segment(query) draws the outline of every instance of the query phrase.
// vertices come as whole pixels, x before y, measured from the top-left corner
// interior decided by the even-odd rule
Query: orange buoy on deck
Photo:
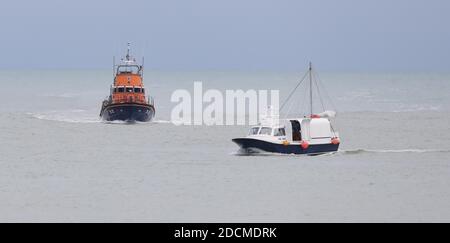
[[[336,145],[340,144],[340,142],[339,138],[333,138],[331,141],[332,144]]]
[[[302,141],[300,145],[300,146],[305,150],[309,148],[309,143],[306,141]]]

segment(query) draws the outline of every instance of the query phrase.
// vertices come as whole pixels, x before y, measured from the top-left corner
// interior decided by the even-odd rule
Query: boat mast
[[[309,70],[310,92],[310,114],[312,118],[313,115],[313,92],[312,75],[312,64],[310,61],[309,66]]]
[[[145,58],[143,55],[142,59],[141,70],[141,76],[143,80],[144,77],[144,68],[145,62]]]
[[[113,73],[113,79],[116,75],[116,65],[115,56],[113,56],[113,65],[112,69]]]
[[[128,41],[128,46],[127,53],[126,57],[127,61],[130,61],[131,56],[130,58],[130,52],[131,46],[130,48],[131,43],[129,42]]]

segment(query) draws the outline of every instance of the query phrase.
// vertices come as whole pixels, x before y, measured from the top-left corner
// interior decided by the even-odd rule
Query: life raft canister
[[[337,145],[341,143],[340,142],[339,138],[333,138],[331,141],[331,142],[333,145]]]
[[[309,148],[309,143],[306,141],[302,141],[300,145],[300,146],[305,150]]]

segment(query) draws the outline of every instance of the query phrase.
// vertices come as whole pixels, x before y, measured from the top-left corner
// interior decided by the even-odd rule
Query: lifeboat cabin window
[[[261,129],[259,134],[262,135],[272,135],[272,128],[268,127],[265,127],[261,128]]]
[[[133,92],[133,88],[131,87],[126,87],[126,92],[129,93]]]
[[[281,137],[287,136],[286,135],[286,133],[284,128],[278,128],[280,129],[275,129],[274,136]]]
[[[140,67],[136,65],[125,65],[123,66],[119,66],[117,70],[118,73],[121,74],[139,74],[140,70]]]
[[[141,93],[141,88],[134,88],[134,92],[137,93]]]
[[[260,129],[260,127],[254,127],[250,129],[249,135],[257,135]]]
[[[125,89],[124,87],[119,87],[118,89],[117,87],[117,92],[122,93],[126,90]]]

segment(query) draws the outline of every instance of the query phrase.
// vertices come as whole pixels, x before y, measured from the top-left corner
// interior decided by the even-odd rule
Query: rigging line
[[[308,89],[303,89],[301,94],[299,98],[300,105],[299,108],[299,115],[302,116],[306,116],[307,112],[309,108],[308,107],[309,94],[307,93],[309,92]]]
[[[280,109],[281,112],[288,101],[289,101],[292,96],[298,88],[304,81],[308,75],[310,73],[308,72],[307,72],[302,79],[297,85],[294,89],[290,94],[286,100],[283,104]]]
[[[325,106],[323,101],[322,96],[320,92],[320,91],[317,80],[314,81],[316,81],[315,83],[319,96],[324,112],[326,111]],[[332,124],[330,122],[330,126],[333,136],[336,137],[336,133],[334,128]],[[317,78],[315,74],[314,76]]]
[[[302,116],[305,115],[301,112],[309,109],[307,107],[308,102],[307,101],[309,96],[307,94],[308,90],[307,89],[303,89],[301,93],[300,91],[300,95],[298,101],[299,105],[298,116]]]
[[[286,113],[284,119],[287,119],[289,115],[296,117],[294,116],[301,115],[302,115],[300,111],[302,110],[303,103],[305,103],[304,100],[307,96],[303,94],[305,90],[306,89],[301,89],[299,93],[298,100],[294,98],[292,98],[291,102],[287,103],[290,104]],[[300,108],[300,110],[296,112],[300,112],[298,113],[299,114],[295,113],[291,115],[290,113],[295,105],[296,107],[298,104],[298,108]]]
[[[337,112],[337,110],[332,102],[332,100],[331,98],[326,91],[326,90],[320,80],[319,76],[317,72],[315,72],[314,75],[316,78],[316,86],[319,93],[319,96],[321,100],[324,111],[325,110],[324,106],[320,93],[318,85],[319,83],[322,86],[332,105],[334,110]],[[334,137],[337,137],[335,128],[334,127],[330,122],[330,127]]]
[[[292,110],[293,105],[294,107],[295,101],[291,102],[289,103],[291,103],[284,117],[284,119],[287,119],[291,110]]]
[[[301,89],[303,90],[300,90],[298,98],[296,99],[293,98],[291,102],[290,103],[289,108],[285,116],[285,119],[287,119],[290,114],[292,117],[301,116],[303,115],[301,111],[303,110],[303,106],[307,103],[306,100],[307,96],[305,91],[307,90],[305,89]],[[294,106],[298,106],[299,110],[295,111],[296,112],[291,115],[290,113],[292,109]]]
[[[319,84],[324,91],[325,94],[327,98],[330,102],[331,105],[334,110],[334,111],[338,112],[338,111],[335,104],[333,100],[329,94],[322,81],[321,80],[321,79],[318,73],[316,73],[317,79]]]
[[[321,92],[320,91],[315,73],[313,73],[313,75],[315,79],[314,78],[314,83],[316,87],[317,91],[322,107],[323,111],[327,110],[325,108],[325,107]]]
[[[336,132],[332,124],[330,122],[330,126],[333,136],[336,137],[337,137],[336,134]],[[325,112],[325,107],[324,107],[322,99],[320,96],[319,94],[319,96],[321,99],[322,105],[324,108],[323,108]],[[318,92],[320,92],[318,87],[317,86]],[[329,98],[329,99],[331,103],[331,98]],[[316,81],[316,86],[318,85]],[[333,104],[332,106],[334,106]],[[336,109],[335,110],[336,112]]]
[[[337,138],[336,132],[332,124],[330,122],[330,125],[332,132],[335,138],[336,136]]]

